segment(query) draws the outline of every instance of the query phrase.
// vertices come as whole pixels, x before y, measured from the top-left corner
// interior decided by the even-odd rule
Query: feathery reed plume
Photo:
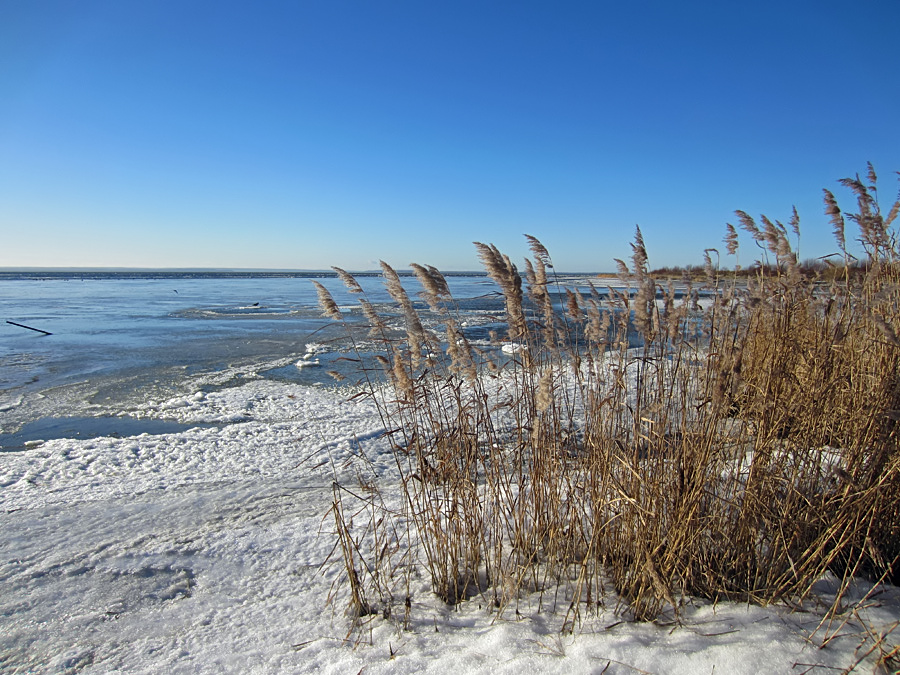
[[[385,287],[391,297],[402,306],[406,305],[409,301],[408,297],[396,272],[389,264],[382,260],[380,264]]]
[[[381,366],[383,371],[389,380],[393,381],[393,367],[391,361],[386,357],[382,354],[376,354],[374,357],[376,362]]]
[[[553,267],[549,253],[542,243],[534,236],[526,234],[525,237],[529,244],[530,249],[537,260],[545,266],[551,268]]]
[[[768,217],[763,214],[760,218],[763,224],[762,231],[762,235],[766,243],[768,250],[777,257],[778,253],[781,233],[778,228]]]
[[[723,242],[726,244],[726,250],[729,255],[736,255],[739,247],[739,241],[738,234],[735,228],[732,224],[728,223],[726,227],[727,232]]]
[[[369,333],[371,337],[380,337],[386,335],[388,329],[387,325],[368,300],[360,297],[359,302],[364,316],[369,323]]]
[[[449,288],[443,275],[435,268],[430,266],[426,267],[412,262],[410,265],[423,289],[420,295],[426,302],[431,310],[436,313],[445,313],[446,309],[441,303],[442,300],[450,297]]]
[[[334,320],[340,321],[343,317],[338,307],[330,293],[320,282],[313,280],[312,282],[316,288],[319,305],[325,315]]]
[[[867,164],[867,179],[869,183],[869,189],[873,192],[877,192],[877,176],[873,166],[870,160]]]
[[[528,292],[535,306],[541,310],[542,315],[544,344],[552,352],[556,347],[558,327],[558,318],[548,288],[548,282],[545,264],[545,260],[549,260],[549,256],[544,249],[542,254],[535,257],[534,264],[530,259],[525,258],[525,275],[528,286]],[[543,249],[541,243],[534,240],[536,244],[532,247],[539,252]]]
[[[887,217],[885,219],[885,225],[886,227],[890,226],[897,217],[898,213],[900,213],[900,193],[898,193],[898,196],[888,213]],[[897,172],[898,176],[900,176],[900,172]]]
[[[798,241],[798,246],[801,235],[799,226],[800,224],[800,218],[796,206],[792,206],[792,215],[789,224]]]
[[[846,255],[845,222],[837,201],[833,193],[827,189],[823,189],[825,206],[826,206],[825,212],[829,217],[831,221],[833,229],[833,234],[840,250]]]
[[[461,373],[470,381],[474,381],[477,376],[477,367],[472,354],[472,348],[457,324],[454,320],[448,319],[446,323],[447,352],[451,359],[450,368],[452,372]]]
[[[794,266],[796,262],[796,257],[793,253],[788,238],[783,234],[779,232],[778,243],[776,250],[777,259],[785,263],[790,267]]]
[[[634,272],[639,281],[643,279],[643,277],[647,270],[648,257],[641,231],[639,226],[636,226],[634,242],[631,245],[633,253],[632,258]]]
[[[584,303],[579,303],[580,294],[577,293],[577,288],[575,292],[567,288],[565,290],[567,298],[566,309],[568,317],[578,322],[583,316],[580,305]]]
[[[759,245],[761,246],[761,242],[765,241],[765,236],[757,225],[752,217],[743,210],[736,210],[735,213],[738,217],[741,227],[752,236],[753,240]]]
[[[437,268],[431,265],[425,265],[426,269],[437,289],[438,296],[443,299],[449,300],[452,299],[452,295],[445,277]]]
[[[588,323],[585,329],[585,336],[592,345],[605,346],[609,339],[609,330],[611,322],[609,313],[601,310],[599,305],[592,297],[589,302],[587,311],[588,317]]]
[[[875,200],[858,176],[851,178],[844,178],[837,181],[843,186],[850,189],[857,196],[857,201],[861,214],[868,215],[875,204]]]
[[[349,292],[355,294],[363,294],[364,292],[357,280],[350,274],[341,268],[332,266],[332,269],[336,272],[338,276],[345,285]]]
[[[514,340],[522,338],[527,334],[527,327],[523,309],[522,279],[517,269],[508,256],[500,253],[496,246],[474,242],[478,255],[488,274],[500,287],[504,296],[509,326],[509,337]]]
[[[526,270],[526,278],[530,286],[535,287],[546,287],[548,280],[545,262],[540,258],[536,257],[533,265],[530,259],[525,258]]]
[[[544,371],[539,381],[536,398],[535,400],[536,408],[539,412],[545,412],[549,410],[555,398],[553,390],[553,370],[549,368]]]
[[[897,217],[898,213],[900,213],[900,198],[893,204],[885,220],[885,225],[890,226]]]
[[[635,327],[644,336],[645,340],[651,340],[654,332],[654,322],[657,318],[655,303],[655,284],[648,271],[648,257],[640,228],[636,225],[635,240],[631,245],[633,253],[632,258],[635,279],[638,285],[637,293],[634,300],[634,313]]]
[[[796,257],[793,252],[787,234],[787,229],[780,221],[776,220],[773,226],[775,241],[774,253],[778,262],[787,265],[790,270],[796,264]]]
[[[534,293],[534,288],[538,285],[536,272],[533,264],[530,259],[526,258],[524,261],[525,269],[525,279],[533,296]]]
[[[507,271],[503,261],[502,256],[496,246],[492,245],[487,245],[480,242],[474,242],[478,256],[486,270],[489,276],[502,286],[499,280],[504,279]]]
[[[389,294],[401,307],[403,311],[407,329],[407,336],[413,369],[417,367],[422,358],[422,350],[426,342],[426,336],[425,331],[409,297],[402,285],[398,275],[394,269],[384,261],[380,261],[386,288]]]
[[[704,267],[704,271],[705,275],[709,281],[715,281],[715,273],[714,268],[710,254],[711,251],[715,251],[715,249],[706,249],[703,251]]]
[[[403,362],[402,354],[396,346],[394,345],[392,359],[392,381],[398,398],[404,402],[409,403],[413,401],[414,397],[414,391],[413,382]]]
[[[634,322],[637,329],[643,336],[646,341],[652,340],[653,325],[652,324],[654,312],[655,298],[655,290],[652,283],[643,282],[638,286],[638,291],[634,299]]]
[[[864,185],[858,175],[854,178],[846,178],[838,181],[843,185],[850,188],[857,197],[858,213],[846,215],[856,223],[860,231],[860,240],[869,257],[876,262],[887,257],[894,258],[893,243],[892,235],[888,229],[889,225],[881,214],[880,208],[876,195],[878,190],[875,184],[876,176],[870,164],[869,167],[869,186]]]

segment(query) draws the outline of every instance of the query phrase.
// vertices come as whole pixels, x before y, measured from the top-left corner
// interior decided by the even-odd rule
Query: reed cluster
[[[412,578],[426,570],[434,593],[451,605],[476,595],[501,617],[525,601],[564,611],[570,629],[590,610],[612,598],[633,619],[648,620],[678,610],[686,596],[760,602],[801,602],[827,570],[848,584],[854,576],[895,580],[900,572],[900,338],[900,249],[891,229],[900,201],[882,216],[872,166],[865,177],[842,181],[856,195],[856,213],[844,215],[830,191],[824,197],[840,253],[827,279],[803,274],[795,248],[801,232],[796,212],[787,224],[738,212],[738,227],[727,225],[727,254],[740,254],[740,228],[757,246],[756,274],[742,280],[719,271],[716,250],[707,250],[704,279],[658,282],[650,272],[642,233],[637,229],[629,262],[618,260],[619,284],[567,289],[557,283],[549,253],[537,239],[528,237],[532,255],[521,270],[494,246],[476,243],[478,257],[503,294],[505,330],[493,334],[490,348],[471,344],[442,273],[432,267],[412,266],[423,290],[418,310],[393,269],[383,263],[385,283],[404,325],[398,333],[362,295],[361,308],[380,347],[381,379],[369,378],[366,392],[380,406],[401,488],[397,499],[367,478],[358,486],[335,484],[334,515],[354,613],[410,618]],[[856,224],[866,263],[860,266],[846,248],[845,222]],[[320,300],[329,317],[342,318],[328,292],[320,286]],[[362,291],[351,275],[338,271],[352,292]]]

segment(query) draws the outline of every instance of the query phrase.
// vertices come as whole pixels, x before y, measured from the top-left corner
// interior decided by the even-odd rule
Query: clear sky
[[[448,270],[478,268],[472,241],[492,242],[519,261],[527,252],[522,233],[535,234],[549,249],[559,270],[614,270],[613,257],[628,257],[635,224],[641,225],[653,267],[700,262],[703,248],[718,247],[736,208],[787,222],[793,204],[801,212],[801,258],[835,251],[821,201],[823,187],[835,189],[846,211],[855,205],[835,182],[875,164],[886,210],[897,194],[900,159],[900,2],[894,0],[624,1],[315,0],[240,2],[230,0],[0,0],[0,266],[96,266],[368,269],[381,258],[400,268],[415,261]]]

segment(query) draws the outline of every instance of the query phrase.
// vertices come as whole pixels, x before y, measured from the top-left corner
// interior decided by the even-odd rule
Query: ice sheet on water
[[[96,417],[50,417],[30,422],[14,433],[4,434],[0,433],[0,452],[9,451],[20,451],[27,447],[37,447],[45,441],[55,439],[85,439],[101,437],[110,437],[117,438],[145,434],[156,435],[168,433],[176,433],[198,426],[169,420],[153,419],[140,419],[124,416],[100,416]]]

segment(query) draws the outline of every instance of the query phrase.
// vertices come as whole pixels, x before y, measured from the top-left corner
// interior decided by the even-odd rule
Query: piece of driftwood
[[[6,323],[19,327],[41,333],[45,335],[52,335],[52,333],[41,329],[35,328],[22,324],[7,320]]]

